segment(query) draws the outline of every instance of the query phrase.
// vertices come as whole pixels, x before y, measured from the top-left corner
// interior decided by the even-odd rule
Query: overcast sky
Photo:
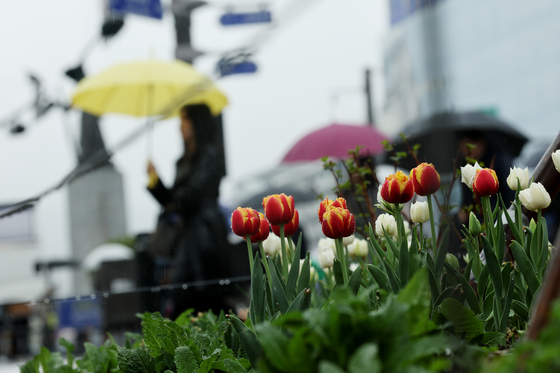
[[[364,68],[374,69],[376,109],[382,105],[381,49],[388,18],[386,0],[355,0],[344,2],[337,0],[275,0],[270,2],[279,25],[253,58],[259,68],[257,74],[232,76],[217,80],[217,84],[228,96],[230,104],[224,111],[224,123],[228,179],[237,179],[275,167],[293,144],[308,132],[332,122],[364,123],[366,119],[365,99],[362,93]],[[75,84],[63,75],[65,70],[76,65],[87,44],[99,34],[103,17],[102,0],[21,0],[5,3],[0,18],[0,43],[3,58],[0,73],[0,119],[4,119],[15,110],[33,100],[33,89],[26,74],[32,72],[41,79],[46,94],[61,101],[69,101]],[[0,203],[10,203],[36,195],[56,183],[76,165],[76,155],[73,143],[78,137],[79,114],[74,111],[53,110],[39,121],[27,116],[23,118],[27,128],[24,134],[17,136],[10,135],[7,127],[0,128]],[[175,42],[173,17],[167,12],[161,21],[132,15],[127,17],[124,28],[114,39],[98,44],[83,62],[86,74],[94,74],[116,63],[153,57],[168,60],[174,58]],[[205,6],[196,10],[193,16],[193,46],[209,54],[196,60],[195,68],[216,79],[214,68],[220,52],[245,45],[261,32],[265,32],[266,26],[222,27],[218,21],[228,3],[220,1],[220,5]],[[114,156],[114,163],[124,177],[128,233],[135,234],[153,229],[159,208],[145,190],[145,166],[148,155],[145,137]],[[63,189],[44,198],[37,206],[36,226],[44,257],[63,257],[69,254],[67,191]],[[173,162],[182,153],[176,118],[159,124],[154,129],[152,158],[165,182],[172,182],[174,175]],[[110,147],[143,123],[143,120],[117,115],[102,117],[101,128],[106,144]]]

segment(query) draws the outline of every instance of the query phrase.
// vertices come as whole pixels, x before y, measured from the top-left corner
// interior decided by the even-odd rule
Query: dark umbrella
[[[353,150],[358,146],[364,146],[360,151],[360,155],[366,156],[380,154],[384,151],[382,141],[388,138],[372,127],[367,126],[332,124],[312,132],[300,139],[290,150],[283,159],[282,163],[317,160],[326,156],[341,159],[348,158],[348,151]]]
[[[406,141],[410,147],[420,143],[418,154],[418,161],[433,163],[440,172],[450,172],[453,168],[453,161],[457,156],[459,145],[459,140],[464,136],[468,137],[474,134],[482,136],[493,152],[506,154],[512,158],[518,156],[528,139],[509,124],[499,119],[481,112],[474,111],[470,112],[449,112],[437,113],[426,119],[411,124],[402,131],[406,137]],[[416,167],[416,161],[409,155],[401,162],[401,166],[408,168]],[[395,151],[408,151],[400,136],[394,140]]]

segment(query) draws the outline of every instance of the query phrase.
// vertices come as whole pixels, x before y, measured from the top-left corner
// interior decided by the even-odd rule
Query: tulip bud
[[[449,264],[453,267],[458,271],[460,270],[459,262],[457,257],[454,255],[450,253],[447,253],[445,258],[445,262]]]
[[[530,180],[528,168],[522,169],[514,166],[513,168],[510,168],[510,173],[506,180],[508,185],[510,189],[516,191],[518,186],[518,180],[521,190],[526,189],[529,185]]]
[[[398,231],[396,221],[393,215],[387,214],[382,214],[377,217],[375,224],[375,232],[378,237],[384,237],[383,228],[388,236],[392,236],[396,235]]]
[[[475,194],[480,197],[493,195],[497,193],[499,189],[499,184],[497,176],[494,170],[487,168],[477,170],[475,175],[473,179],[472,187]]]
[[[345,199],[341,197],[338,198],[334,200],[329,200],[328,197],[320,203],[318,210],[318,216],[320,223],[322,223],[324,214],[328,209],[331,206],[336,207],[340,207],[346,209],[347,209],[347,205]]]
[[[473,187],[473,181],[477,170],[481,169],[481,168],[477,161],[474,166],[468,164],[465,166],[461,167],[461,172],[462,182],[468,186],[472,191]]]
[[[293,236],[297,231],[299,227],[299,214],[297,210],[295,210],[294,213],[293,219],[288,223],[284,225],[284,235],[287,236]],[[271,225],[272,231],[273,231],[275,235],[280,236],[280,226],[278,225]]]
[[[555,151],[554,151],[551,156],[555,167],[558,172],[560,172],[560,149],[559,149]]]
[[[318,248],[317,246],[318,251],[320,251],[331,250],[336,256],[336,245],[335,240],[325,237],[320,239],[319,238],[318,244]]]
[[[524,190],[519,193],[519,198],[523,206],[529,210],[534,211],[545,209],[549,206],[551,202],[551,198],[549,194],[541,183],[532,183],[529,188]]]
[[[233,232],[237,235],[243,237],[251,236],[257,233],[260,227],[260,218],[258,212],[251,208],[243,208],[239,207],[232,213],[231,220],[231,227]]]
[[[381,192],[383,187],[383,184],[379,184],[378,189],[377,198],[378,204],[374,205],[377,207],[389,213],[394,213],[395,208],[393,204],[389,203],[383,199]],[[403,206],[401,203],[399,206],[399,212],[402,208]]]
[[[319,264],[323,269],[330,268],[334,265],[334,260],[335,256],[333,252],[328,250],[324,250],[326,251],[320,251],[319,254],[318,261],[319,259]]]
[[[261,213],[259,211],[260,224],[258,232],[250,237],[251,242],[254,242],[263,241],[267,239],[269,235],[270,231],[269,223],[265,216]]]
[[[441,182],[440,176],[433,165],[434,164],[422,163],[415,168],[411,170],[410,174],[410,178],[413,182],[414,190],[418,195],[423,196],[434,193],[440,188]]]
[[[471,211],[469,217],[469,232],[475,237],[479,235],[482,231],[481,225],[475,214]]]
[[[273,234],[270,234],[268,238],[262,243],[265,254],[271,257],[275,256],[281,252],[281,238]],[[287,241],[286,244],[287,246]]]
[[[358,257],[366,257],[368,253],[368,243],[366,240],[360,239],[356,239],[347,247],[349,256],[353,258]]]
[[[382,186],[381,194],[383,199],[384,200],[389,203],[405,203],[411,200],[414,194],[414,187],[413,183],[402,171],[398,171],[397,173],[389,175],[386,179]]]
[[[417,202],[413,203],[410,209],[410,213],[412,221],[416,223],[423,223],[427,222],[430,218],[429,213],[429,207],[427,202]]]
[[[343,246],[347,246],[351,244],[354,240],[355,238],[353,234],[352,235],[345,237],[343,237]]]
[[[294,213],[294,200],[292,196],[288,196],[283,193],[268,196],[263,199],[263,206],[265,214],[271,225],[276,225],[287,224],[292,220]]]
[[[347,237],[353,234],[355,230],[355,217],[346,209],[338,207],[331,207],[325,212],[322,224],[322,230],[325,236],[334,239]]]

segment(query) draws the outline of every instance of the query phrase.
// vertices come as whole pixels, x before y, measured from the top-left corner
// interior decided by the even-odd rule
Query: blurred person
[[[176,163],[176,176],[172,187],[168,188],[162,182],[153,163],[148,160],[147,171],[149,177],[148,190],[163,208],[149,248],[156,262],[156,278],[159,283],[180,284],[222,278],[228,275],[228,263],[224,253],[228,250],[227,237],[227,227],[218,203],[220,181],[224,174],[223,155],[217,139],[218,126],[206,105],[187,105],[181,109],[181,120],[180,131],[184,146],[184,153]],[[229,309],[218,285],[199,285],[171,290],[165,302],[163,313],[173,319],[186,309],[193,308],[197,311],[206,311],[211,309],[215,312]]]

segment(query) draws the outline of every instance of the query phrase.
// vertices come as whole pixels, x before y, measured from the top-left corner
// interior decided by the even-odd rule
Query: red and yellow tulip
[[[322,223],[322,230],[325,236],[334,239],[347,237],[353,234],[355,230],[355,218],[350,212],[350,211],[344,208],[331,206],[326,210]]]
[[[297,210],[295,210],[294,213],[293,219],[288,223],[284,225],[284,235],[287,236],[293,236],[297,231],[299,227],[299,214]],[[271,224],[272,231],[273,231],[275,235],[280,236],[280,226]]]
[[[271,225],[276,225],[287,224],[293,219],[294,211],[295,211],[294,204],[294,200],[292,196],[288,196],[283,193],[268,196],[263,198],[263,206],[266,218],[267,218]]]
[[[251,208],[243,208],[239,207],[231,214],[231,227],[233,232],[237,235],[246,238],[244,237],[255,235],[259,231],[260,225],[260,220],[259,213],[255,210]]]
[[[384,200],[389,203],[405,203],[411,200],[414,194],[414,187],[413,183],[402,171],[398,171],[397,173],[389,175],[386,179],[382,186],[381,195]]]
[[[270,228],[269,223],[264,214],[260,213],[257,214],[259,214],[260,222],[259,228],[257,232],[258,233],[256,233],[250,237],[251,242],[255,242],[262,241],[266,240],[268,237],[270,232]]]
[[[473,190],[476,195],[480,197],[493,195],[497,193],[499,189],[499,184],[497,176],[494,170],[489,168],[484,168],[476,171],[473,181]]]
[[[344,198],[340,197],[334,200],[329,200],[328,196],[327,198],[320,203],[318,210],[318,214],[319,222],[321,222],[322,224],[324,214],[328,209],[330,207],[339,207],[344,209],[348,209],[347,208],[346,200]]]
[[[441,182],[440,176],[433,165],[428,163],[422,163],[415,168],[411,170],[409,178],[412,180],[414,186],[414,190],[418,195],[423,196],[434,193],[440,188]]]

